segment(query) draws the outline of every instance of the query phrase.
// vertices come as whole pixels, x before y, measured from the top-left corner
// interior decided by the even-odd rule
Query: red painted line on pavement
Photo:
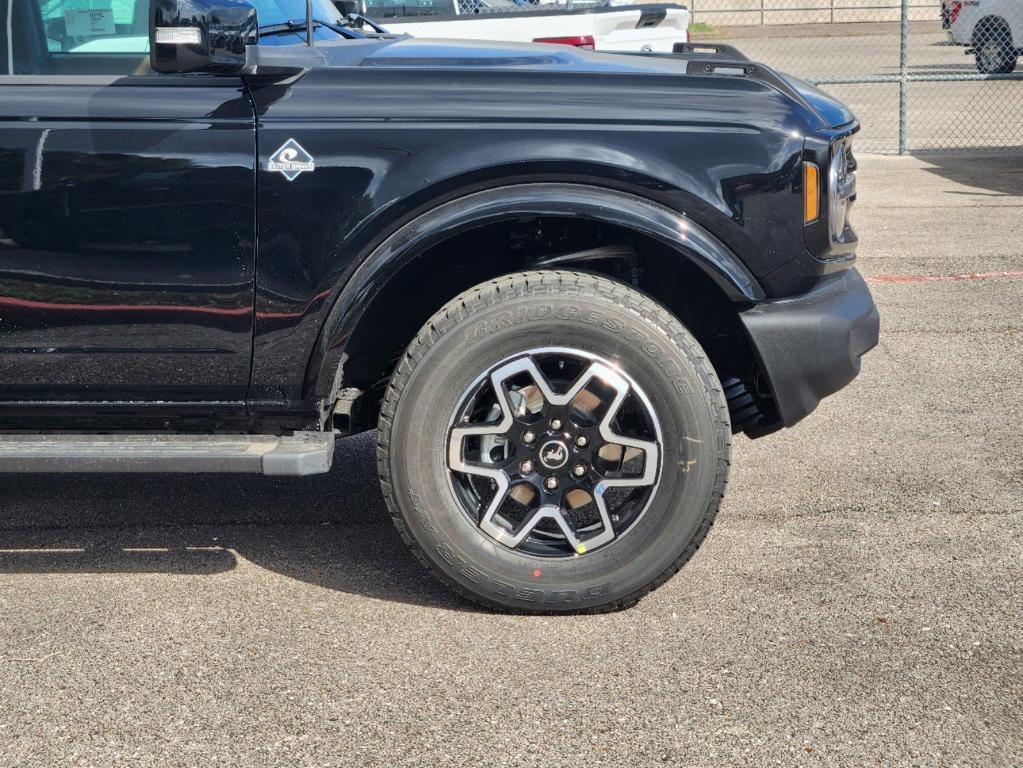
[[[866,277],[866,282],[879,283],[909,283],[932,282],[951,282],[969,280],[978,280],[998,278],[1006,278],[1023,277],[1023,271],[995,271],[993,272],[976,272],[959,274],[937,275],[879,275]]]

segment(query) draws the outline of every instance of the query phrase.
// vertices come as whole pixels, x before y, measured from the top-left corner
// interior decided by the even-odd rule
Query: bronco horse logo
[[[566,463],[568,456],[568,452],[566,447],[561,441],[550,441],[541,448],[541,460],[544,465],[551,469],[556,469],[562,467]]]

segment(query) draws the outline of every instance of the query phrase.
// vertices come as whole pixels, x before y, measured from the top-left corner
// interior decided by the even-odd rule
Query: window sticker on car
[[[104,35],[115,35],[116,31],[113,10],[107,7],[106,9],[69,9],[64,11],[66,30],[68,35],[76,37],[94,37]]]
[[[287,142],[270,156],[267,167],[268,171],[282,173],[290,182],[304,171],[313,171],[315,166],[313,157],[293,138],[289,138]]]

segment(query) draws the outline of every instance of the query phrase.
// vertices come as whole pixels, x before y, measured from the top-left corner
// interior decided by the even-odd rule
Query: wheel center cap
[[[540,448],[540,459],[542,464],[549,469],[559,469],[567,463],[569,455],[567,446],[564,442],[557,440],[549,440]]]

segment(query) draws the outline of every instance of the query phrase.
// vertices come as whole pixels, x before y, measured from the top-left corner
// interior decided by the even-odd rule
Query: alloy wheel
[[[470,522],[501,545],[537,556],[574,558],[615,542],[633,528],[648,506],[660,479],[661,429],[649,400],[637,384],[612,362],[578,349],[546,348],[532,350],[503,360],[479,378],[464,393],[451,420],[448,438],[447,462],[454,492]]]

